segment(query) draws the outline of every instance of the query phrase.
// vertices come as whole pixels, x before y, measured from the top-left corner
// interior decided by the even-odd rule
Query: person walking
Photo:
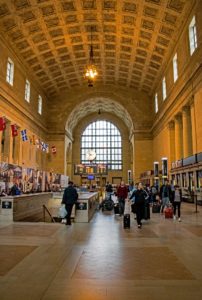
[[[160,191],[160,196],[162,201],[161,206],[161,213],[163,213],[165,207],[168,207],[171,200],[172,194],[171,188],[169,184],[169,181],[166,179],[165,178],[165,183],[161,186]]]
[[[124,182],[125,181],[121,181],[121,182],[118,188],[117,189],[117,194],[119,205],[119,214],[120,216],[123,215],[125,206],[125,199],[127,198],[128,194],[128,189]]]
[[[173,220],[176,220],[176,208],[178,211],[178,221],[181,222],[181,208],[182,196],[182,192],[178,185],[177,186],[176,184],[175,189],[173,196],[174,196],[173,199],[173,203],[174,211]]]
[[[134,191],[130,197],[130,199],[134,199],[132,198],[135,197],[136,217],[136,221],[137,221],[138,228],[141,228],[142,226],[142,222],[141,222],[144,217],[145,211],[145,202],[146,194],[143,188],[142,183],[139,183],[138,186],[137,190]]]
[[[71,214],[73,206],[77,202],[78,198],[78,194],[76,189],[74,188],[73,183],[72,181],[69,181],[68,186],[64,191],[62,202],[62,204],[65,204],[65,206],[67,213],[66,219],[67,219],[66,225],[71,225]]]

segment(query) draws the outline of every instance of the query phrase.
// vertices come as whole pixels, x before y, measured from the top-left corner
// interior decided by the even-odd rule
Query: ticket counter
[[[29,194],[24,194],[17,196],[5,196],[0,198],[0,219],[3,221],[19,221],[27,218],[34,215],[41,214],[42,214],[43,205],[47,206],[50,198],[52,198],[52,193],[45,193],[41,192],[43,193]]]
[[[36,194],[25,194],[17,196],[5,196],[0,198],[0,221],[16,221],[29,220],[30,217],[38,216],[43,215],[43,205],[45,205],[50,212],[53,217],[58,217],[59,209],[62,199],[63,193],[38,193]],[[79,196],[77,204],[73,208],[71,217],[74,218],[75,222],[89,222],[93,215],[98,205],[99,201],[98,202],[99,196],[98,192],[79,192]]]
[[[75,222],[79,223],[80,222],[89,222],[93,215],[99,203],[99,193],[97,192],[78,192],[79,196],[78,200],[76,204],[76,207],[74,206],[72,211],[71,218],[73,218]],[[61,203],[63,194],[61,193],[54,193],[52,199],[50,199],[49,204],[49,210],[50,210],[53,217],[57,217]]]
[[[76,211],[75,222],[89,222],[92,217],[93,217],[95,210],[96,210],[99,203],[99,193],[97,192],[85,192],[83,193],[79,193],[79,197],[77,202],[76,205]]]

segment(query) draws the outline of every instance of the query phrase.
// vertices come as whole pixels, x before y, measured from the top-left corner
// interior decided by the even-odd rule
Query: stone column
[[[135,169],[136,165],[135,167],[135,135],[133,132],[132,135],[130,137],[131,148],[132,164],[132,169],[131,167],[132,171],[132,176],[134,182],[136,178],[134,177],[136,176]]]
[[[181,114],[177,114],[175,117],[175,159],[178,160],[182,158],[183,156],[183,143],[182,126],[182,116]]]
[[[184,106],[182,110],[182,114],[183,132],[183,157],[187,157],[192,155],[193,151],[192,150],[192,129],[191,124],[190,107],[188,106]]]
[[[168,123],[169,137],[169,153],[170,161],[171,163],[175,161],[176,160],[175,155],[175,122],[173,120]]]
[[[195,112],[194,97],[190,103],[190,106],[191,120],[192,137],[192,148],[193,154],[197,153],[197,148],[196,133],[196,125]]]

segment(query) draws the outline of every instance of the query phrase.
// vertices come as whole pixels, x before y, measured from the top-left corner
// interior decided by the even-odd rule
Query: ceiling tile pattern
[[[115,84],[138,89],[149,94],[153,93],[166,63],[173,50],[174,44],[178,37],[184,21],[189,13],[193,1],[179,0],[116,0],[112,1],[102,0],[14,0],[0,0],[0,32],[13,48],[17,55],[27,66],[48,96],[58,95],[64,88],[68,89],[86,84],[83,76],[85,67],[88,62],[91,39],[93,44],[94,60],[98,73],[97,84]]]

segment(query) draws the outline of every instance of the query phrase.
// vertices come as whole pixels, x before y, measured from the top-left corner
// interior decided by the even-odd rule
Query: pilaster
[[[178,160],[182,158],[183,156],[183,142],[182,125],[182,116],[180,113],[175,116],[175,159]]]
[[[169,148],[170,160],[171,162],[175,161],[175,122],[173,120],[168,123],[169,137]]]
[[[192,155],[193,150],[192,149],[192,131],[190,111],[190,106],[184,106],[182,110],[182,114],[183,132],[183,157],[187,157]]]

